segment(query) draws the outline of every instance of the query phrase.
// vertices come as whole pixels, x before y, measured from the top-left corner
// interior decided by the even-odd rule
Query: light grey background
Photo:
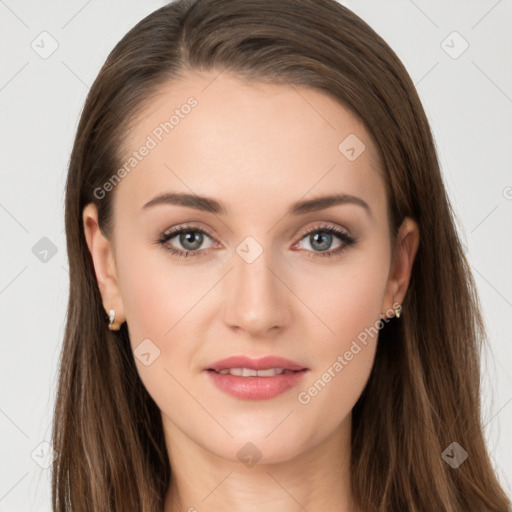
[[[159,0],[101,2],[97,0],[50,0],[41,4],[24,0],[0,0],[1,67],[0,72],[0,160],[1,164],[0,219],[1,238],[0,289],[1,334],[0,385],[0,511],[50,511],[49,469],[44,469],[51,457],[50,437],[58,358],[63,334],[68,292],[68,275],[63,216],[64,187],[68,161],[78,117],[90,85],[112,47],[137,21],[166,2]],[[448,191],[458,218],[459,227],[473,269],[489,331],[491,352],[483,358],[483,415],[489,450],[503,486],[512,495],[512,350],[510,320],[512,313],[512,22],[512,0],[451,1],[389,0],[356,2],[343,2],[371,25],[399,55],[414,80],[432,126]],[[51,50],[54,43],[59,46],[47,59],[40,56]]]

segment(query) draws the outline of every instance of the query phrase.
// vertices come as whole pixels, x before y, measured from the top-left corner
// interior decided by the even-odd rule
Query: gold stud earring
[[[115,311],[112,307],[109,312],[109,321],[108,328],[111,330],[115,331],[119,330],[120,326],[114,323],[115,319]]]
[[[400,317],[402,310],[402,306],[401,304],[396,308],[395,309],[395,316],[396,318],[400,318]]]

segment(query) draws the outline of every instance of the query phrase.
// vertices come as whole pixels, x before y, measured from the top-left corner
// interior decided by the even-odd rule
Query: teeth
[[[246,368],[232,368],[230,369],[224,369],[219,371],[218,373],[223,374],[230,374],[235,376],[250,377],[271,377],[285,373],[291,373],[290,371],[279,368],[275,368],[263,370],[258,370]]]

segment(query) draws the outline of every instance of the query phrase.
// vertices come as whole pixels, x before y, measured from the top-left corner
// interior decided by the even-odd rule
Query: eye
[[[307,256],[312,257],[318,256],[323,257],[328,257],[339,254],[348,247],[356,243],[357,239],[346,232],[333,226],[323,225],[324,226],[315,227],[305,233],[301,240],[305,239],[310,248],[306,247],[308,249]],[[341,241],[334,249],[328,250],[331,245],[336,238]]]
[[[194,226],[184,225],[165,232],[160,235],[156,242],[160,244],[164,249],[179,257],[187,257],[191,255],[195,257],[199,256],[206,255],[205,249],[211,247],[213,244],[202,249],[200,249],[204,242],[206,237],[211,239],[210,235],[203,229]],[[183,249],[176,248],[175,244],[179,244]]]
[[[208,255],[206,249],[220,245],[216,241],[205,247],[202,246],[206,238],[212,240],[212,236],[203,229],[192,225],[184,225],[161,233],[155,242],[159,244],[166,250],[179,257],[187,257],[191,256],[196,257]],[[323,225],[321,226],[312,228],[303,235],[300,241],[305,239],[309,246],[306,252],[307,256],[312,257],[318,256],[323,257],[327,257],[339,254],[348,247],[356,243],[357,239],[346,232],[342,230],[329,225]],[[328,250],[336,237],[340,242],[334,249]],[[176,245],[180,245],[182,248],[177,248]]]

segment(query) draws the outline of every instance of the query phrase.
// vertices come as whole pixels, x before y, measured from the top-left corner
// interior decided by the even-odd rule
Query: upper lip
[[[275,368],[281,368],[285,370],[289,370],[298,371],[308,369],[300,364],[291,360],[277,356],[271,355],[256,359],[245,356],[234,356],[220,360],[212,364],[205,368],[207,370],[211,370],[220,371],[225,369],[238,368],[243,368],[259,370],[263,370]]]

